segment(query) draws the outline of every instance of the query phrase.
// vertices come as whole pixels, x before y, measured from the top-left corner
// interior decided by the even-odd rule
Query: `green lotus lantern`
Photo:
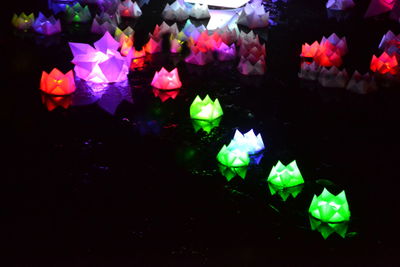
[[[268,186],[272,195],[278,194],[282,199],[284,201],[286,201],[290,195],[294,198],[295,198],[300,194],[302,190],[304,185],[303,184],[295,186],[283,188],[279,186],[273,185],[275,184],[268,183]]]
[[[85,23],[91,20],[91,14],[89,9],[88,6],[83,7],[79,4],[81,3],[76,3],[76,4],[72,6],[66,5],[66,10],[65,8],[66,14],[66,19],[68,22],[72,22]]]
[[[331,194],[325,187],[323,191],[318,197],[315,194],[309,209],[309,213],[315,218],[323,222],[330,223],[337,223],[347,221],[349,221],[350,217],[350,212],[348,203],[346,198],[345,191],[342,192],[336,196]]]
[[[311,216],[309,216],[311,228],[314,232],[315,230],[319,232],[320,232],[324,239],[327,239],[331,234],[336,233],[343,238],[345,238],[347,233],[348,229],[349,222],[348,221],[337,223],[329,223],[323,222],[314,218]]]
[[[296,161],[295,160],[290,163],[291,164],[286,165],[286,166],[279,161],[278,162],[272,169],[269,175],[267,180],[268,182],[276,187],[280,188],[284,188],[296,186],[304,183],[304,181],[302,176],[297,165]]]
[[[217,159],[221,165],[220,168],[221,173],[228,179],[228,181],[232,179],[237,173],[240,177],[244,179],[246,174],[247,168],[250,162],[250,158],[247,152],[243,151],[239,149],[224,145],[217,155]]]
[[[190,115],[192,119],[202,120],[211,121],[209,120],[214,120],[222,116],[223,112],[220,104],[217,98],[213,102],[211,99],[207,94],[203,101],[199,96],[196,96],[196,97],[190,107]]]

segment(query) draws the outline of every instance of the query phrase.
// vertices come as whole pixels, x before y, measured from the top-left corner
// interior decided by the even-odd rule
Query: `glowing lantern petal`
[[[72,70],[64,74],[55,67],[49,74],[44,71],[43,70],[40,85],[40,90],[48,94],[53,95],[68,95],[72,93],[76,90],[74,79],[74,76]]]
[[[195,100],[193,102],[190,107],[190,115],[192,119],[204,120],[208,121],[210,120],[214,120],[222,116],[223,112],[220,104],[217,98],[213,102],[207,94],[203,101],[199,96],[196,96]]]
[[[320,196],[314,195],[312,202],[309,209],[309,213],[315,218],[323,222],[332,223],[337,223],[351,220],[350,219],[350,212],[346,197],[344,190],[336,196],[332,194],[325,188],[324,189]]]
[[[167,90],[171,90],[180,88],[182,85],[181,81],[180,81],[178,72],[177,68],[173,69],[170,73],[164,68],[162,67],[160,71],[155,73],[151,85],[159,89]]]

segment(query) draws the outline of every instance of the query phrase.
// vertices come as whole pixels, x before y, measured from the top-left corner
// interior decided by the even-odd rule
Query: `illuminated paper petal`
[[[181,91],[179,90],[162,90],[155,88],[153,88],[153,92],[154,96],[160,98],[161,101],[164,102],[168,100],[169,99],[175,99],[179,93]]]
[[[284,201],[286,201],[287,200],[289,196],[292,196],[294,198],[296,198],[301,192],[304,186],[303,184],[295,186],[289,187],[282,187],[269,183],[268,182],[268,186],[272,195],[278,194],[282,199]]]
[[[125,58],[117,50],[119,47],[119,43],[113,39],[113,38],[107,31],[101,39],[94,43],[94,48],[87,44],[73,43],[69,43],[72,52],[74,57],[72,61],[75,65],[75,72],[78,77],[90,82],[99,83],[103,83],[120,82],[126,80],[132,57],[131,51]]]
[[[32,13],[28,15],[27,16],[24,12],[19,15],[19,16],[16,14],[14,14],[12,18],[12,22],[13,26],[21,30],[26,30],[32,27],[33,24],[35,20],[34,14]]]
[[[336,196],[331,194],[325,187],[323,191],[318,197],[315,194],[309,209],[309,213],[315,218],[321,221],[331,223],[337,223],[351,220],[350,219],[350,212],[346,197],[344,190]]]
[[[150,37],[149,41],[145,44],[144,49],[146,53],[151,54],[160,53],[162,50],[162,39],[158,40],[154,39],[155,38]]]
[[[237,130],[235,132],[234,137],[231,141],[229,145],[229,147],[240,149],[240,150],[245,151],[249,154],[256,154],[260,152],[265,149],[265,147],[262,139],[261,134],[255,135],[253,129],[251,129],[251,130],[244,134]]]
[[[365,17],[377,16],[378,15],[392,10],[396,2],[395,0],[371,0],[370,4],[366,12]]]
[[[378,89],[375,81],[373,77],[368,73],[362,75],[357,71],[355,71],[352,76],[348,84],[347,85],[346,89],[354,93],[361,94],[365,94],[376,91]]]
[[[346,87],[347,82],[349,78],[346,70],[339,71],[335,66],[328,68],[323,67],[321,70],[319,74],[318,80],[320,84],[324,87],[331,87],[342,88]]]
[[[217,57],[219,61],[227,61],[232,60],[236,58],[236,47],[234,43],[231,43],[233,44],[229,46],[227,45],[223,42],[222,41],[217,49],[216,48],[217,53]]]
[[[328,38],[324,37],[322,39],[320,43],[320,50],[323,46],[324,47],[327,49],[334,51],[340,55],[342,56],[346,54],[348,52],[347,43],[346,37],[339,38],[335,33],[332,33]]]
[[[311,45],[310,45],[307,43],[303,44],[302,47],[302,52],[300,56],[303,57],[310,58],[314,58],[316,56],[320,46],[318,42],[316,41]]]
[[[193,120],[194,119],[209,121],[214,120],[222,116],[223,115],[223,111],[221,106],[217,98],[213,101],[211,99],[207,94],[203,101],[199,96],[195,98],[190,107],[190,116]]]
[[[142,12],[140,8],[136,2],[133,3],[131,0],[123,0],[118,6],[118,10],[121,16],[126,17],[137,18],[141,16],[142,14]]]
[[[56,19],[52,16],[51,16],[47,19],[40,11],[38,17],[35,21],[32,26],[34,30],[38,33],[45,35],[52,35],[61,32],[61,27],[60,20],[54,20]]]
[[[205,19],[210,18],[210,14],[209,12],[208,5],[204,4],[196,3],[192,8],[190,11],[190,16],[193,17],[197,19]]]
[[[348,229],[349,222],[348,221],[337,223],[326,223],[316,219],[311,216],[309,216],[309,217],[311,228],[314,232],[315,230],[319,232],[320,232],[324,239],[327,239],[331,234],[336,233],[342,237],[343,238],[345,238],[347,233]]]
[[[196,52],[191,51],[191,53],[185,58],[185,62],[196,65],[198,65],[202,66],[207,64],[213,61],[213,55],[211,51],[204,52],[204,53],[200,51]]]
[[[92,17],[90,12],[88,6],[83,7],[78,3],[72,6],[67,5],[66,8],[66,20],[69,22],[77,22],[84,23],[90,21]]]
[[[43,71],[40,83],[40,90],[48,94],[53,95],[68,95],[73,93],[76,89],[74,80],[74,76],[72,70],[64,74],[55,67],[49,74]]]
[[[382,74],[390,74],[394,75],[398,74],[399,70],[398,62],[395,55],[391,56],[390,56],[385,52],[383,52],[381,56],[380,55],[378,59],[374,54],[371,61],[370,68],[373,72],[376,72]]]
[[[213,129],[219,126],[222,118],[220,116],[219,118],[212,120],[201,120],[193,119],[192,122],[195,132],[197,132],[201,129],[207,133],[209,134],[211,131]]]
[[[293,161],[289,164],[285,166],[279,160],[278,163],[274,166],[272,168],[267,180],[269,182],[268,183],[272,184],[277,187],[282,188],[297,186],[304,183],[304,180],[301,174],[297,165],[296,161]]]
[[[217,159],[219,163],[223,165],[231,168],[246,167],[248,166],[250,162],[250,158],[247,152],[243,151],[239,149],[224,145],[219,152],[217,156]]]
[[[240,73],[241,73],[244,75],[263,75],[265,72],[265,61],[264,61],[261,59],[254,63],[251,62],[252,60],[242,57],[241,58],[238,67],[237,67]]]
[[[229,167],[222,164],[218,164],[219,170],[221,174],[222,175],[226,178],[228,182],[236,176],[238,176],[243,179],[245,179],[247,171],[248,166],[238,167]]]
[[[326,4],[326,8],[334,10],[345,10],[354,7],[355,5],[353,1],[354,0],[328,0]]]
[[[151,85],[159,89],[169,90],[181,88],[182,84],[180,80],[177,68],[174,69],[170,72],[168,72],[163,66],[160,71],[155,73],[154,77],[152,81]]]
[[[190,11],[183,0],[177,0],[170,5],[167,3],[163,11],[162,12],[162,17],[167,20],[171,20],[182,21],[188,19]]]
[[[313,61],[311,64],[307,62],[303,62],[301,65],[300,73],[298,73],[298,77],[301,79],[308,80],[316,80],[321,69],[321,67]]]
[[[248,3],[243,9],[237,21],[237,25],[238,24],[246,26],[251,29],[267,27],[269,24],[269,12],[265,12],[263,5],[259,2],[255,2],[251,4]]]

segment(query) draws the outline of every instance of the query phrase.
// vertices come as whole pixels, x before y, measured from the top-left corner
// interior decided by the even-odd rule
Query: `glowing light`
[[[146,43],[144,47],[143,47],[147,54],[153,54],[158,53],[162,51],[162,39],[157,40],[157,39],[150,37],[149,41]]]
[[[237,173],[241,178],[245,178],[247,167],[250,162],[250,158],[247,152],[242,151],[239,149],[233,148],[229,146],[224,145],[217,155],[217,159],[220,164],[219,166],[222,173],[228,180],[232,179]]]
[[[177,68],[174,69],[170,72],[168,72],[163,66],[160,71],[155,73],[151,85],[159,89],[169,90],[181,88],[182,84],[180,80]]]
[[[211,99],[207,94],[203,101],[199,96],[196,96],[196,97],[190,107],[190,115],[192,119],[205,120],[207,121],[214,120],[222,116],[223,114],[222,108],[217,98],[213,102]]]
[[[279,161],[278,162],[275,166],[274,165],[268,177],[267,181],[271,184],[282,189],[282,188],[286,188],[296,186],[304,183],[303,177],[302,176],[298,168],[296,161],[292,161],[291,163],[286,166],[284,165]]]
[[[139,17],[142,15],[142,12],[140,8],[136,2],[133,3],[131,0],[123,0],[118,6],[119,13],[124,17],[138,18]]]
[[[77,22],[84,23],[90,21],[92,17],[89,9],[86,5],[83,9],[79,2],[72,6],[72,7],[68,5],[66,7],[66,18],[68,22]]]
[[[65,74],[61,72],[55,67],[49,74],[44,71],[43,70],[40,85],[40,90],[48,94],[55,95],[68,95],[72,93],[76,90],[74,79],[74,76],[72,70]]]
[[[261,2],[262,1],[254,1],[254,2],[246,4],[246,5],[242,10],[237,21],[237,25],[238,24],[246,26],[251,29],[267,27],[269,24],[269,12],[265,12],[264,7]]]
[[[195,3],[195,5],[191,8],[190,12],[190,16],[195,18],[198,19],[205,19],[210,18],[210,15],[208,7],[206,4]]]
[[[19,15],[19,16],[16,14],[13,15],[12,19],[11,23],[12,21],[13,26],[21,30],[25,30],[29,29],[33,25],[35,18],[33,13],[26,15],[24,12]]]
[[[399,67],[398,62],[395,55],[390,56],[385,52],[383,52],[381,56],[380,55],[378,59],[374,54],[371,61],[370,68],[373,72],[376,72],[382,74],[389,74],[396,75],[399,71]]]
[[[318,197],[315,194],[309,209],[309,213],[315,218],[323,222],[332,223],[337,223],[347,221],[349,221],[350,217],[350,212],[345,193],[345,190],[336,196],[331,194],[325,187],[323,191]]]
[[[55,19],[52,15],[48,18],[46,18],[40,11],[38,17],[35,21],[32,26],[34,30],[38,33],[45,35],[52,35],[61,32],[61,27],[60,20],[55,20]]]
[[[229,145],[229,147],[240,149],[240,150],[245,151],[250,154],[256,154],[265,149],[264,144],[262,139],[261,134],[255,135],[255,134],[252,128],[251,130],[244,134],[237,130],[235,132],[234,137],[231,141]]]
[[[343,238],[345,238],[347,233],[348,229],[349,222],[348,221],[337,223],[329,223],[323,222],[314,218],[311,216],[309,216],[310,223],[311,227],[311,229],[320,232],[324,239],[327,239],[331,234],[336,233],[339,235]]]
[[[187,19],[188,19],[190,10],[188,6],[186,4],[184,0],[176,0],[176,1],[171,4],[171,5],[167,3],[163,11],[162,10],[162,15],[164,19],[169,20],[183,21]]]

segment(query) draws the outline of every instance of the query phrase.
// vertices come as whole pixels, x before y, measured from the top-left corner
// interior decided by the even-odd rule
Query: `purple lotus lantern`
[[[56,20],[52,15],[48,18],[45,16],[40,12],[39,13],[38,18],[35,20],[32,26],[34,30],[38,33],[45,35],[52,35],[61,32],[61,27],[60,20]]]
[[[69,45],[74,57],[71,63],[75,64],[75,69],[76,76],[86,81],[89,81],[95,83],[107,83],[120,82],[126,80],[133,53],[129,53],[124,58],[117,49],[118,49],[120,45],[107,31],[101,39],[94,43],[94,48],[88,44],[80,43],[74,43],[70,42]]]

